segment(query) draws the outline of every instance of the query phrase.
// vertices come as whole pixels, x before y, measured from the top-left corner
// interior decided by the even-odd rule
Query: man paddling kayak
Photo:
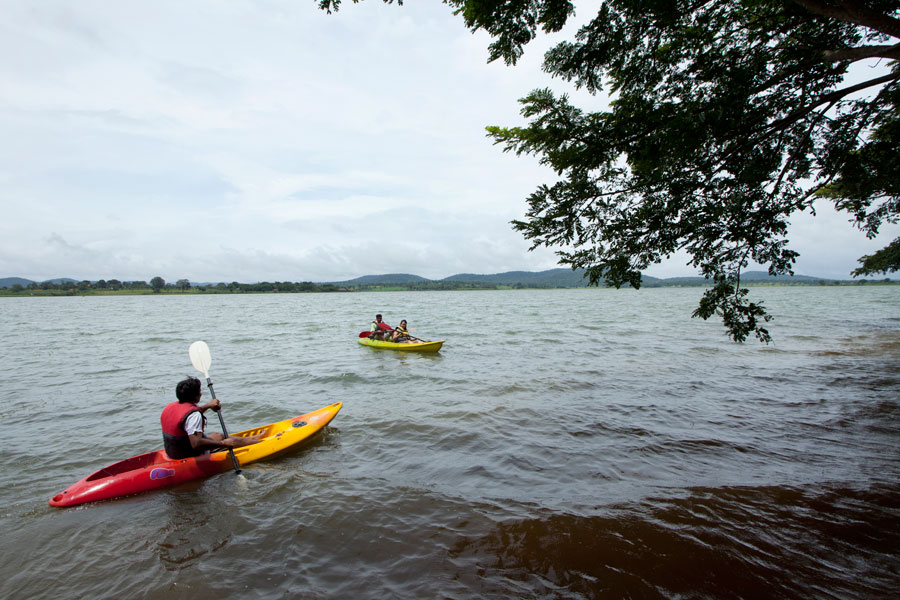
[[[382,314],[376,314],[375,319],[371,325],[369,338],[372,339],[383,340],[385,332],[391,332],[392,328],[386,323],[382,321]]]
[[[177,384],[176,389],[177,402],[173,402],[166,406],[160,417],[166,454],[171,458],[178,459],[199,456],[206,452],[222,448],[236,448],[257,443],[261,440],[262,434],[250,437],[231,436],[227,437],[219,433],[212,433],[207,436],[204,432],[206,419],[203,413],[208,410],[218,411],[221,406],[219,400],[215,399],[202,406],[198,406],[202,393],[202,387],[198,378],[188,377]]]

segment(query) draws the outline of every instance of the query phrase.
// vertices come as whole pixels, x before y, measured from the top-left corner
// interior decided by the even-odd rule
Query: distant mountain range
[[[519,285],[550,287],[586,287],[583,270],[574,271],[566,268],[558,268],[539,272],[517,271],[486,275],[480,274],[458,274],[441,279],[433,280],[415,275],[405,274],[395,274],[369,275],[345,281],[333,282],[324,282],[340,287],[351,287],[419,284],[430,283],[467,283],[483,285]]]
[[[513,271],[495,274],[474,274],[468,273],[453,275],[443,279],[433,280],[410,274],[397,274],[369,275],[345,281],[325,282],[340,287],[403,285],[422,283],[464,283],[511,286],[519,285],[529,287],[568,288],[587,287],[584,269],[557,268],[538,272],[522,271]],[[810,284],[836,281],[827,279],[802,275],[772,277],[766,271],[752,271],[742,273],[742,283],[775,283]],[[708,285],[709,281],[701,277],[686,277],[660,278],[644,275],[641,280],[644,287],[696,286]]]
[[[482,286],[490,285],[553,288],[566,288],[587,287],[583,269],[557,268],[538,272],[524,271],[515,271],[493,274],[476,274],[466,273],[453,275],[443,279],[433,280],[410,274],[394,274],[368,275],[345,281],[319,282],[321,284],[329,284],[339,287],[355,287],[428,284],[472,284]],[[801,284],[831,283],[837,280],[802,275],[770,277],[766,271],[750,271],[742,274],[742,283],[768,283]],[[702,286],[710,283],[702,277],[687,277],[659,278],[643,275],[643,287]],[[35,282],[31,280],[17,277],[0,278],[0,288],[9,288],[16,284],[26,287]],[[70,278],[56,278],[48,281],[56,284],[80,281]],[[216,285],[209,282],[192,282],[192,285]]]

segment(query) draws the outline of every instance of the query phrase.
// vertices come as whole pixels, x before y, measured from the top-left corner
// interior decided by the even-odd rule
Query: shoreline
[[[418,286],[385,285],[381,286],[373,285],[348,288],[342,288],[293,290],[289,289],[246,290],[221,289],[214,287],[193,287],[187,290],[175,289],[154,290],[150,289],[122,290],[89,289],[49,290],[0,288],[0,298],[31,297],[115,296],[134,296],[157,295],[163,296],[273,294],[309,294],[375,292],[472,291],[500,291],[574,289],[614,289],[608,286],[548,287],[520,285],[467,285],[434,287]],[[818,283],[752,282],[744,284],[740,287],[754,288],[763,287],[856,287],[900,285],[900,281],[890,280],[862,280],[858,281],[838,281]],[[711,285],[699,284],[659,285],[644,285],[639,289],[664,289],[707,288]],[[621,289],[631,289],[629,285]]]

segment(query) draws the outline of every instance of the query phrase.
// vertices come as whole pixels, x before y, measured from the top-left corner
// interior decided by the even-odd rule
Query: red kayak
[[[233,463],[227,451],[219,451],[185,459],[172,460],[163,450],[157,450],[112,464],[86,477],[50,499],[49,504],[55,507],[63,507],[120,497],[171,486],[206,477],[233,469]],[[330,422],[341,408],[343,403],[338,402],[331,405],[300,416],[234,434],[245,437],[264,433],[264,438],[259,443],[234,449],[235,459],[242,465],[279,455],[295,447],[321,430]]]

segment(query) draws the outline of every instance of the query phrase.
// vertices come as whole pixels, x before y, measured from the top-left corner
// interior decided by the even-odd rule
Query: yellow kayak
[[[291,449],[322,429],[335,417],[342,407],[341,401],[310,413],[268,425],[242,431],[232,435],[248,437],[263,433],[263,440],[259,443],[234,449],[234,455],[241,466],[264,459],[268,459],[279,455]],[[225,461],[228,456],[228,452],[216,452],[209,455],[214,459],[219,459]]]
[[[438,352],[441,348],[445,340],[426,342],[420,342],[400,343],[370,339],[366,337],[360,337],[358,340],[359,344],[381,349],[388,349],[400,351],[429,352]]]

